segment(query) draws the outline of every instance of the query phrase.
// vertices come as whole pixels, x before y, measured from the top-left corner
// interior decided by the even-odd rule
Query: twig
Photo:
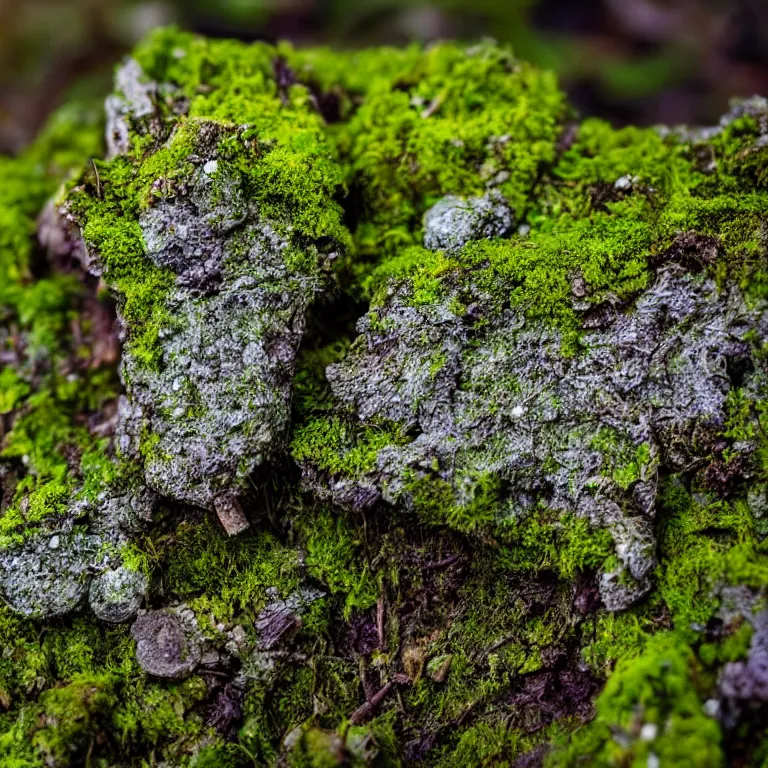
[[[103,193],[100,178],[96,164],[94,159],[90,157],[90,163],[95,177],[96,187],[97,196],[101,199],[103,198]]]
[[[380,595],[377,602],[377,627],[379,644],[379,648],[383,651],[385,646],[384,635],[384,596]]]
[[[460,554],[455,554],[441,560],[429,563],[422,566],[422,570],[427,571],[438,570],[449,567],[462,559]]]
[[[352,713],[349,719],[350,724],[354,725],[358,725],[364,722],[373,715],[380,704],[396,684],[410,684],[411,680],[407,675],[401,674],[397,674],[388,682],[367,701]]]

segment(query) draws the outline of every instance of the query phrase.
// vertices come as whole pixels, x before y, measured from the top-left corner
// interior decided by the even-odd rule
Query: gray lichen
[[[480,197],[465,199],[454,196],[446,196],[428,210],[424,218],[424,246],[431,250],[458,251],[470,241],[506,236],[512,229],[514,222],[513,213],[503,196],[493,192]]]
[[[217,157],[220,142],[239,138],[239,132],[212,122],[199,125],[195,170],[173,199],[163,200],[142,213],[139,219],[147,249],[147,258],[156,266],[173,271],[176,283],[164,302],[173,321],[160,332],[161,367],[151,370],[127,348],[121,362],[127,396],[121,405],[118,443],[125,456],[139,457],[141,435],[152,434],[152,449],[143,460],[147,484],[162,496],[213,510],[218,496],[236,494],[255,468],[284,451],[290,418],[291,381],[296,353],[305,327],[307,308],[322,286],[317,259],[308,260],[315,267],[305,270],[306,261],[292,259],[292,243],[251,207],[239,180]]]
[[[479,298],[474,314],[456,315],[449,302],[410,307],[408,283],[397,288],[386,304],[358,323],[359,337],[344,360],[326,371],[337,402],[352,408],[360,422],[382,420],[398,423],[417,436],[405,446],[390,446],[379,451],[375,469],[356,481],[361,493],[372,486],[386,502],[418,509],[420,481],[439,480],[454,489],[456,504],[471,519],[479,478],[493,478],[504,491],[498,496],[492,522],[498,526],[533,515],[540,506],[583,518],[611,532],[620,568],[601,575],[600,592],[608,610],[621,610],[647,592],[656,560],[653,530],[659,469],[684,470],[710,445],[725,423],[730,368],[749,362],[748,333],[764,334],[762,311],[749,310],[737,288],[718,289],[710,278],[692,275],[674,263],[659,270],[654,283],[627,312],[607,308],[586,318],[581,355],[564,357],[558,332],[509,309],[494,317]],[[335,496],[340,501],[354,497],[348,480]],[[472,329],[478,316],[484,318],[481,331]]]
[[[75,533],[54,532],[38,534],[19,547],[0,551],[0,592],[7,603],[18,613],[33,618],[51,618],[63,616],[78,608],[85,601],[94,568],[101,563],[101,541],[98,537]]]
[[[122,566],[107,570],[100,574],[91,582],[89,594],[89,602],[91,610],[98,618],[111,623],[119,623],[131,620],[135,617],[147,592],[148,585],[146,576],[140,572]]]

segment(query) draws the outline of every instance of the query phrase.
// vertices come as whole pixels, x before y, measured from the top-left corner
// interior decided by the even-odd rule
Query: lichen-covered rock
[[[134,59],[130,58],[117,70],[115,78],[115,92],[107,98],[105,104],[106,118],[106,139],[108,156],[112,157],[128,152],[130,148],[130,134],[133,123],[150,118],[158,119],[157,108],[158,88],[157,84],[147,79],[140,66]]]
[[[470,241],[505,236],[510,233],[513,223],[513,216],[508,204],[502,195],[497,193],[465,200],[455,196],[447,196],[430,208],[424,216],[424,246],[431,250],[458,251]]]
[[[563,356],[561,336],[517,311],[494,312],[479,296],[471,311],[455,314],[449,301],[422,307],[409,306],[412,297],[407,286],[395,288],[391,299],[358,324],[360,335],[343,362],[328,368],[327,376],[335,397],[353,408],[361,422],[381,420],[398,423],[418,436],[403,445],[381,448],[369,470],[355,481],[375,487],[389,504],[404,504],[435,521],[470,529],[490,523],[500,528],[545,509],[578,516],[611,531],[620,568],[604,573],[599,583],[606,608],[620,611],[648,591],[656,559],[653,532],[659,472],[684,469],[710,448],[725,424],[731,370],[754,367],[747,336],[765,336],[766,320],[762,306],[749,309],[737,288],[720,291],[712,280],[687,274],[681,266],[673,265],[660,269],[651,287],[631,307],[621,311],[606,308],[599,317],[588,318],[581,354]],[[445,503],[432,509],[427,505],[442,493]]]
[[[37,535],[21,546],[3,550],[0,554],[0,591],[7,604],[20,614],[37,619],[48,619],[66,615],[81,605],[87,595],[92,576],[93,568],[100,564],[101,539],[77,533],[54,532]]]
[[[170,324],[158,331],[159,370],[150,369],[127,351],[121,364],[129,407],[118,429],[123,452],[129,455],[144,429],[154,437],[145,465],[146,482],[165,497],[212,509],[217,496],[240,488],[257,465],[278,456],[285,441],[290,415],[291,375],[309,304],[321,285],[315,261],[294,262],[290,241],[255,210],[250,211],[246,194],[236,177],[230,176],[224,159],[217,166],[218,145],[241,141],[239,135],[211,123],[199,126],[198,141],[190,148],[199,158],[183,192],[170,201],[161,201],[138,216],[149,261],[174,274],[174,285],[164,299]]]
[[[135,617],[145,597],[148,585],[146,577],[143,573],[122,566],[107,570],[95,577],[91,583],[89,593],[89,604],[92,611],[98,618],[111,623],[119,623],[131,620]]]
[[[104,167],[90,196],[83,187],[62,210],[81,227],[88,252],[88,268],[114,285],[119,295],[119,318],[125,343],[120,371],[127,392],[120,406],[117,443],[124,457],[143,462],[146,483],[162,496],[213,510],[218,496],[237,496],[256,467],[280,457],[286,445],[290,419],[291,379],[309,305],[324,286],[323,267],[339,245],[329,232],[305,232],[296,223],[306,214],[278,178],[272,193],[259,157],[273,149],[275,143],[263,142],[256,126],[232,126],[213,120],[178,117],[178,126],[159,137],[157,126],[146,135],[139,122],[149,114],[158,85],[152,85],[134,60],[129,60],[116,76],[124,110],[112,131],[125,137],[115,144],[113,165]],[[120,227],[128,227],[131,234],[100,229],[126,193],[109,174],[130,168],[134,181],[132,218],[121,217]],[[145,135],[157,142],[154,152],[137,164],[127,159],[132,142]],[[146,310],[139,315],[130,310],[133,288],[145,292]],[[278,219],[275,207],[281,195],[291,202]],[[334,203],[322,201],[332,218]],[[126,247],[130,252],[130,262],[121,261]],[[147,275],[153,275],[155,286],[147,286]],[[320,230],[323,222],[310,222]],[[117,109],[113,98],[110,115]]]
[[[330,764],[395,766],[582,765],[714,766],[759,764],[766,758],[766,599],[768,595],[768,367],[766,363],[768,274],[768,107],[759,97],[734,107],[714,129],[620,129],[572,114],[554,79],[492,43],[341,52],[206,39],[159,29],[124,63],[106,107],[106,146],[99,147],[95,125],[81,110],[63,111],[19,159],[0,158],[0,679],[0,765],[134,765],[150,756],[167,767]]]
[[[200,661],[201,651],[196,641],[185,626],[183,619],[176,612],[164,610],[149,611],[138,617],[131,628],[131,635],[136,641],[136,658],[142,669],[149,674],[161,678],[180,679],[189,675]]]

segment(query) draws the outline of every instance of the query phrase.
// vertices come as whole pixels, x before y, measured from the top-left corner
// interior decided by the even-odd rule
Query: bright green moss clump
[[[93,459],[105,452],[105,441],[94,440],[82,423],[73,423],[75,413],[94,413],[117,392],[115,372],[93,365],[93,317],[83,312],[87,291],[74,275],[51,272],[35,238],[38,217],[48,199],[80,170],[86,158],[101,153],[101,119],[97,105],[73,104],[57,111],[35,143],[16,158],[0,158],[0,311],[2,352],[17,362],[0,366],[0,414],[14,417],[11,428],[0,443],[0,459],[25,467],[14,486],[11,474],[5,488],[6,505],[0,523],[0,547],[31,533],[41,521],[63,512],[73,492],[88,476],[102,487],[105,477]]]
[[[596,702],[597,715],[593,723],[575,735],[569,748],[547,761],[549,766],[577,766],[586,755],[590,755],[591,764],[601,766],[623,765],[646,766],[650,755],[654,755],[661,765],[696,767],[725,765],[720,728],[716,720],[706,715],[696,685],[699,672],[698,664],[689,647],[672,633],[662,633],[650,641],[642,657],[619,663]]]

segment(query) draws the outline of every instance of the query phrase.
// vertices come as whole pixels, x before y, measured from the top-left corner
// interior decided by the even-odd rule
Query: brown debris
[[[249,523],[239,502],[235,497],[226,495],[217,497],[214,501],[214,505],[216,513],[226,532],[230,536],[237,536],[249,527]]]
[[[367,701],[352,713],[348,721],[353,725],[358,725],[366,721],[372,717],[384,699],[397,684],[410,684],[411,680],[407,675],[401,674],[395,674],[392,679],[388,682]]]

